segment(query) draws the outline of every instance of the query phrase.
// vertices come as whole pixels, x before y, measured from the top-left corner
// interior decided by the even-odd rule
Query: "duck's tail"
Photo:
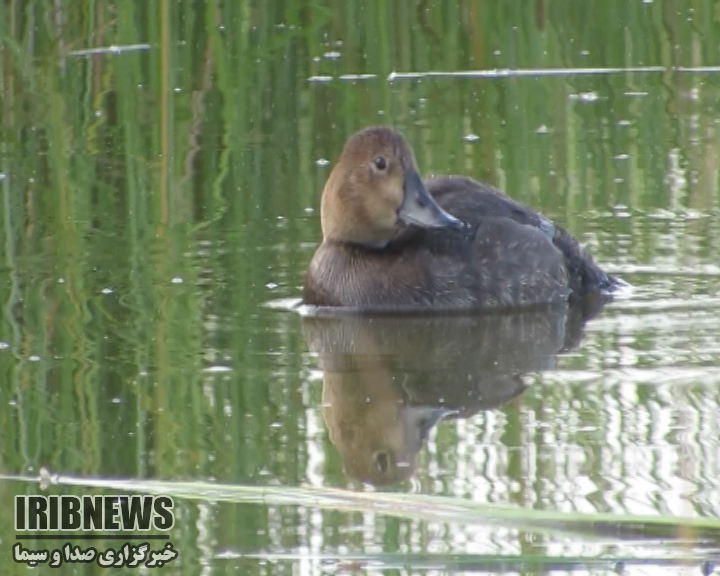
[[[619,278],[602,270],[594,261],[592,257],[579,243],[574,237],[563,228],[556,225],[553,241],[557,248],[561,250],[564,254],[569,274],[571,291],[576,295],[580,296],[597,292],[611,293],[621,288],[629,285]]]

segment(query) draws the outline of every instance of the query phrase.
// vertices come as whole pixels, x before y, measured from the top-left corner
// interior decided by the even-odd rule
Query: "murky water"
[[[9,1],[0,15],[0,474],[0,561],[3,574],[26,574],[27,568],[11,561],[16,532],[10,520],[14,495],[39,494],[38,474],[61,476],[44,494],[168,493],[175,495],[176,517],[170,539],[181,556],[162,569],[170,573],[311,574],[328,573],[443,574],[460,572],[578,574],[707,574],[719,571],[720,480],[720,15],[713,3],[615,1],[561,5],[539,1],[499,6],[479,2],[399,3],[176,2],[153,5],[57,2],[52,7]],[[634,285],[632,291],[601,309],[567,309],[507,315],[410,319],[313,318],[288,309],[300,294],[304,270],[319,239],[319,192],[345,138],[357,128],[390,122],[408,135],[425,174],[462,173],[490,182],[570,228],[606,268]],[[708,520],[708,530],[676,525],[678,517]],[[59,572],[85,574],[99,568],[65,563]],[[667,529],[629,515],[664,519]],[[248,486],[279,490],[258,497]],[[101,482],[132,480],[127,489]]]

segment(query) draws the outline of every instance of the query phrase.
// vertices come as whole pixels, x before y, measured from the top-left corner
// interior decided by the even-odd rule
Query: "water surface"
[[[210,482],[232,486],[344,488],[353,492],[452,496],[474,504],[510,504],[530,512],[712,518],[720,517],[720,98],[720,20],[715,6],[702,2],[481,3],[161,2],[149,6],[100,2],[6,3],[0,19],[3,64],[0,70],[0,473],[34,479],[42,469],[78,480],[80,485],[50,487],[49,493],[108,493],[89,479]],[[464,173],[486,181],[539,209],[578,236],[604,267],[634,284],[632,294],[590,314],[567,309],[506,317],[409,320],[311,319],[267,303],[299,298],[305,268],[319,240],[319,193],[347,135],[373,123],[392,123],[410,138],[423,173]],[[718,541],[695,533],[637,537],[611,530],[538,530],[525,523],[474,522],[394,516],[366,505],[355,510],[290,504],[229,502],[208,497],[179,499],[173,542],[182,555],[167,573],[315,574],[359,569],[371,574],[442,574],[460,571],[572,574],[710,574],[720,553]],[[4,522],[0,530],[2,573],[26,573],[9,560],[15,532]],[[2,480],[1,509],[11,510],[14,494],[38,493],[35,483]],[[85,573],[83,567],[65,565],[66,573]]]

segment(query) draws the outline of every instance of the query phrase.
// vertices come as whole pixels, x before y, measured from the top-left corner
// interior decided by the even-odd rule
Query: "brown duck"
[[[422,181],[410,143],[397,131],[387,127],[370,127],[350,136],[322,192],[321,219],[323,238],[307,269],[303,298],[304,304],[370,311],[430,310],[512,308],[555,303],[598,293],[609,293],[623,282],[599,268],[571,234],[539,213],[519,203],[494,188],[467,177],[444,176]]]

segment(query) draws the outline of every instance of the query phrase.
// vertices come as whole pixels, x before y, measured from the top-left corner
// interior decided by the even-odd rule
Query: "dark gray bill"
[[[405,174],[404,187],[404,199],[398,211],[398,217],[403,223],[415,225],[426,228],[447,228],[458,229],[463,227],[462,221],[443,210],[430,195],[417,172],[412,171]]]
[[[440,407],[407,407],[402,412],[402,418],[405,430],[405,434],[412,450],[417,451],[421,448],[422,443],[426,441],[431,430],[439,421],[448,416],[458,412]]]

